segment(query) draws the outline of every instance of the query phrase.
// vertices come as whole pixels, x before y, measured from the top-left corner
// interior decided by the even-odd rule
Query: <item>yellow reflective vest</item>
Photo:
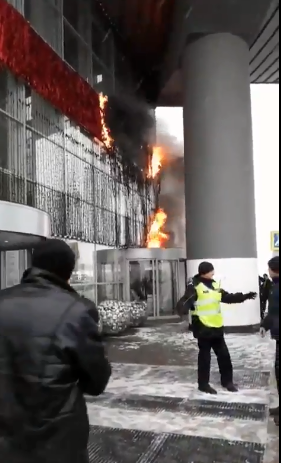
[[[214,281],[212,289],[201,283],[195,287],[197,295],[197,300],[194,305],[196,310],[192,312],[192,315],[198,316],[200,320],[206,327],[215,328],[219,328],[223,327],[224,323],[221,306],[222,295],[220,289],[220,285]]]

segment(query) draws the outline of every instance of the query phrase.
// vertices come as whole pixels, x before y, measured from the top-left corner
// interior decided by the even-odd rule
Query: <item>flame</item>
[[[148,178],[150,178],[154,179],[159,173],[162,167],[163,153],[163,151],[161,147],[157,147],[157,146],[153,148],[153,151],[151,163],[149,167],[148,174]]]
[[[101,118],[102,132],[102,139],[105,146],[109,149],[111,148],[113,144],[113,140],[111,136],[110,135],[110,131],[106,124],[105,119],[105,112],[106,106],[108,102],[108,97],[100,93],[99,96],[99,101]]]
[[[159,209],[156,213],[152,223],[148,234],[147,243],[147,248],[161,248],[164,244],[169,238],[169,236],[161,231],[163,228],[167,220],[167,215],[163,209]]]

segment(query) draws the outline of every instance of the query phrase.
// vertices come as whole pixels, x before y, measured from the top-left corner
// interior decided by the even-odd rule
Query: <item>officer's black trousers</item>
[[[227,345],[223,336],[218,337],[202,338],[198,339],[199,352],[198,361],[198,380],[199,386],[203,386],[210,383],[211,357],[211,350],[213,350],[217,357],[221,379],[221,385],[226,386],[233,382],[233,368],[231,359]]]
[[[261,302],[260,307],[260,314],[261,320],[264,320],[265,316],[266,309],[267,305],[266,302]]]

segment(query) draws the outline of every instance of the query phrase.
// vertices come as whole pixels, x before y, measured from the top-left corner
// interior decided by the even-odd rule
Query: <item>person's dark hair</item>
[[[208,262],[201,262],[199,266],[198,271],[199,275],[202,276],[209,274],[210,272],[214,271],[214,267],[212,263]]]
[[[279,256],[276,256],[272,258],[268,263],[268,265],[271,271],[277,274],[279,274]]]
[[[33,253],[32,260],[32,267],[34,267],[51,273],[58,277],[64,281],[68,281],[70,278],[75,268],[76,261],[74,252],[72,250],[64,241],[56,239],[49,239],[36,248]]]

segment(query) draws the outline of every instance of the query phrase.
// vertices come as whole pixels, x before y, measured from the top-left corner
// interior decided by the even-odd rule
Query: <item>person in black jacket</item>
[[[261,320],[263,320],[265,316],[266,309],[270,294],[272,286],[272,282],[267,274],[264,274],[263,277],[259,277],[260,300],[260,314]]]
[[[261,324],[261,334],[263,338],[265,336],[267,331],[270,331],[272,337],[276,342],[276,347],[275,370],[278,392],[279,395],[279,327],[279,310],[280,312],[279,303],[279,256],[276,256],[269,261],[269,271],[273,284],[269,298],[268,311],[268,315],[264,319]],[[276,424],[279,425],[279,407],[270,410],[271,415],[274,416]]]
[[[180,300],[176,309],[181,317],[187,317],[190,311],[192,316],[192,329],[194,337],[198,339],[199,354],[198,361],[198,378],[199,390],[205,393],[214,394],[218,392],[210,386],[211,350],[213,349],[217,357],[221,376],[221,380],[222,386],[230,392],[237,392],[237,389],[233,382],[233,368],[229,351],[225,342],[223,322],[220,327],[213,327],[207,326],[201,320],[205,318],[194,315],[198,296],[198,288],[200,284],[204,286],[206,295],[212,300],[215,290],[221,294],[220,302],[226,304],[238,304],[246,301],[255,299],[258,295],[254,292],[250,292],[246,294],[239,293],[231,294],[220,288],[218,291],[215,287],[217,284],[214,279],[214,268],[212,264],[208,262],[202,262],[199,266],[199,274],[194,277],[190,282],[187,287],[185,295]]]
[[[84,394],[98,396],[104,392],[111,375],[111,367],[106,357],[103,343],[98,331],[99,316],[95,304],[84,300],[68,284],[75,265],[75,255],[65,242],[58,240],[49,240],[33,252],[32,269],[25,272],[21,284],[0,292],[0,460],[4,463],[84,463],[89,462],[87,448],[89,433],[89,424]]]

